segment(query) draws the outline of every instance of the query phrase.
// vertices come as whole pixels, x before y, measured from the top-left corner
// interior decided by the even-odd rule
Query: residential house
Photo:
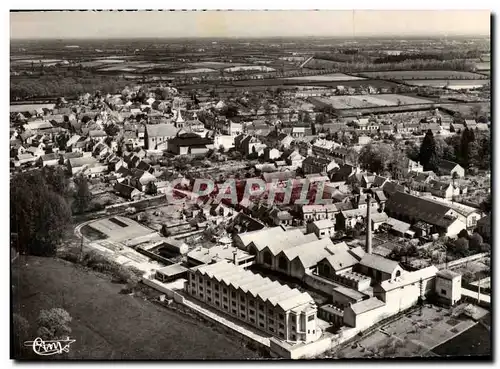
[[[141,191],[140,191],[136,188],[123,183],[117,182],[116,182],[113,188],[116,193],[121,196],[129,200],[135,200],[141,197],[142,195]]]
[[[23,153],[16,156],[18,165],[22,165],[28,163],[32,163],[36,161],[38,159],[29,152],[25,152],[27,153]]]
[[[285,210],[281,210],[277,208],[275,208],[270,211],[268,216],[270,219],[273,225],[278,226],[287,226],[291,225],[294,218],[289,212]]]
[[[292,167],[297,168],[302,167],[302,164],[305,158],[305,157],[301,155],[298,151],[294,150],[286,159],[287,164],[291,166]]]
[[[339,167],[337,163],[333,160],[324,158],[310,156],[303,160],[302,165],[302,169],[304,174],[322,173],[328,173],[334,169]]]
[[[133,169],[132,171],[132,175],[130,179],[130,185],[136,188],[142,192],[146,192],[146,191],[148,187],[149,183],[153,182],[153,184],[157,180],[155,176],[150,173],[149,172],[137,169]]]
[[[363,224],[366,222],[364,221],[367,212],[367,208],[360,208],[362,209],[356,208],[358,209],[343,210],[338,213],[336,217],[336,221],[337,229],[342,230],[347,230],[354,229],[357,223]],[[378,206],[371,206],[370,213],[372,216],[378,213]]]
[[[453,199],[454,196],[460,195],[460,189],[458,186],[454,186],[453,183],[434,180],[430,180],[425,187],[427,191],[431,193],[432,195],[446,199]]]
[[[405,164],[405,174],[407,174],[410,172],[419,172],[419,173],[423,172],[423,167],[417,160],[417,162],[412,160],[408,158],[406,161],[407,161],[407,164]]]
[[[264,150],[264,159],[268,161],[273,160],[279,159],[280,158],[282,153],[278,150],[274,148],[272,148],[266,147]]]
[[[301,209],[304,221],[315,221],[325,219],[329,219],[335,222],[335,216],[339,211],[335,204],[317,204],[315,205],[303,205]]]
[[[307,233],[314,233],[319,239],[324,238],[329,238],[335,236],[335,221],[334,223],[335,218],[324,219],[315,221],[307,224]]]
[[[48,154],[40,156],[38,160],[40,165],[43,166],[54,166],[59,164],[59,156],[55,153],[52,153]]]
[[[69,172],[73,175],[80,172],[84,171],[90,167],[91,167],[95,165],[99,163],[98,162],[94,157],[78,157],[74,158],[70,158],[68,159],[66,164]]]
[[[458,123],[453,123],[451,124],[450,125],[450,131],[458,134],[462,133],[465,129],[466,128],[464,124]]]

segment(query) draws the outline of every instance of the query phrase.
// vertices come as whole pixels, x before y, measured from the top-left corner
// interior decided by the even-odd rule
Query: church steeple
[[[184,122],[185,122],[183,118],[182,119],[181,110],[179,109],[176,110],[176,115],[174,123],[176,128],[183,128],[184,126]]]

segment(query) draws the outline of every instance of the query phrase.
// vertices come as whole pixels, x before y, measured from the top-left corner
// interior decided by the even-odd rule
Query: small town
[[[115,50],[106,53],[92,45],[98,55],[84,58],[75,45],[47,46],[46,60],[27,61],[41,50],[29,51],[29,45],[11,46],[10,161],[10,227],[13,297],[26,307],[13,310],[13,334],[21,341],[16,357],[32,359],[21,343],[41,336],[43,340],[73,338],[69,359],[170,359],[162,335],[193,349],[171,348],[175,359],[330,359],[474,356],[490,356],[491,304],[492,124],[488,42],[434,39],[434,44],[391,40],[387,48],[339,41],[332,58],[300,41],[283,49],[266,40],[262,50],[273,49],[267,60],[253,60],[260,44],[251,41],[245,46],[229,39],[224,45],[225,57],[216,56],[217,42],[203,40],[186,46],[158,79],[145,62],[162,63],[154,59],[128,58]],[[338,56],[373,59],[372,52],[389,63],[427,61],[431,50],[458,50],[454,59],[473,65],[454,70],[385,68],[378,60],[358,70]],[[59,93],[36,92],[35,83],[62,71],[124,78],[111,87],[68,89]],[[186,338],[196,330],[210,338],[213,352],[201,354],[206,344]],[[102,352],[93,350],[88,340],[103,346]],[[58,327],[49,327],[49,321],[58,321]]]

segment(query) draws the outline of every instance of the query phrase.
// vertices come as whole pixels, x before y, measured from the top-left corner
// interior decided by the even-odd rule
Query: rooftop
[[[265,302],[269,302],[274,306],[278,306],[285,311],[293,310],[305,310],[310,306],[315,306],[314,300],[309,294],[271,280],[260,275],[244,269],[226,261],[223,261],[209,265],[204,265],[194,269],[201,274],[225,283],[252,295],[259,298]]]
[[[366,300],[361,301],[351,305],[350,308],[356,315],[364,313],[381,307],[385,305],[385,303],[381,300],[375,297],[373,297]]]

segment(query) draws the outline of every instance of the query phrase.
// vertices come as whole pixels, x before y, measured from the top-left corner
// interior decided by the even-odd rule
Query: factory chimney
[[[372,239],[371,218],[371,195],[367,193],[367,209],[366,220],[367,224],[366,225],[366,253],[371,254],[372,254]]]

